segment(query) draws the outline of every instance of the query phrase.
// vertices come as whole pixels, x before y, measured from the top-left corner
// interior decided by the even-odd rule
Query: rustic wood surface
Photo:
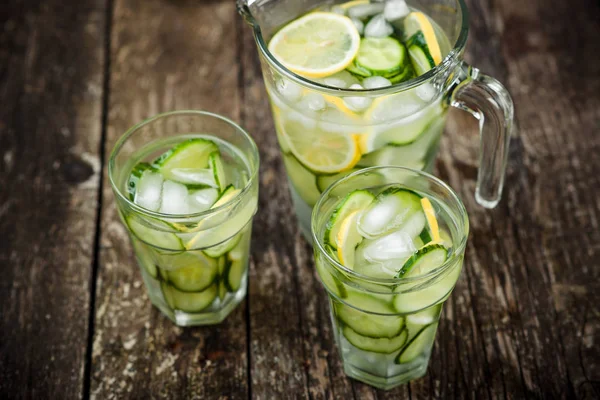
[[[473,200],[478,150],[474,121],[462,113],[452,112],[437,165],[437,174],[460,192],[470,215],[471,233],[462,277],[445,308],[427,376],[387,393],[345,378],[333,340],[326,297],[314,273],[311,248],[299,234],[274,133],[256,50],[249,28],[237,14],[232,0],[119,0],[57,1],[8,0],[0,4],[0,268],[0,392],[3,398],[99,399],[148,398],[242,399],[555,398],[600,399],[600,57],[600,4],[594,0],[553,1],[470,0],[471,31],[465,59],[504,82],[515,100],[517,128],[511,146],[504,199],[494,211],[481,209]],[[106,171],[107,156],[118,137],[131,125],[155,113],[176,109],[206,109],[237,120],[254,136],[261,153],[259,212],[254,223],[248,298],[219,327],[177,328],[150,305],[123,226],[119,222]]]

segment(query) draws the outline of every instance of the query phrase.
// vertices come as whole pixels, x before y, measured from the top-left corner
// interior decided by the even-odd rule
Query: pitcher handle
[[[480,72],[478,69],[463,62],[461,66],[462,70],[458,85],[452,93],[451,105],[455,107],[468,112],[479,120],[480,144],[479,167],[475,197],[477,202],[484,207],[493,208],[497,205],[501,198],[508,155],[510,138],[512,132],[514,113],[513,101],[505,87],[497,80]]]

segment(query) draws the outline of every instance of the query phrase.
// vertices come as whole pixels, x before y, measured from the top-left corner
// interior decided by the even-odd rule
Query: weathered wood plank
[[[471,235],[464,272],[450,304],[458,327],[457,346],[463,346],[470,325],[476,333],[476,346],[459,351],[460,363],[465,363],[474,351],[485,356],[474,364],[483,373],[479,382],[485,385],[485,391],[475,392],[472,381],[477,371],[469,371],[454,382],[466,381],[465,394],[474,397],[502,397],[584,398],[597,396],[595,384],[598,378],[597,352],[591,343],[599,337],[595,289],[598,272],[594,262],[598,210],[597,197],[599,190],[597,172],[600,168],[592,154],[597,147],[597,135],[588,134],[598,130],[598,94],[583,87],[576,91],[571,82],[572,71],[567,68],[575,47],[590,60],[579,67],[586,76],[597,76],[598,45],[587,35],[600,29],[593,16],[598,14],[598,6],[585,1],[553,8],[540,1],[522,3],[511,2],[481,3],[469,2],[474,15],[472,23],[484,23],[484,28],[474,26],[472,38],[467,58],[507,84],[515,99],[519,130],[512,143],[505,199],[496,210],[488,213],[475,205],[472,196],[477,164],[476,144],[461,124],[451,125],[443,145],[442,160],[438,165],[440,176],[460,191],[470,213]],[[456,309],[464,301],[470,302],[469,307]],[[465,324],[465,318],[472,319],[471,324]],[[597,87],[596,79],[589,86]],[[438,335],[437,347],[442,343]]]
[[[11,0],[0,4],[0,148],[0,262],[3,278],[0,283],[0,391],[4,398],[52,398],[69,399],[82,398],[84,389],[84,367],[87,349],[91,275],[94,252],[100,165],[99,152],[101,134],[106,0],[78,2],[66,7],[62,1],[51,0],[43,2]]]
[[[96,321],[94,337],[91,393],[93,398],[248,398],[245,303],[236,309],[223,324],[214,327],[178,328],[150,305],[124,228],[119,220],[110,187],[106,184],[103,195],[102,226]],[[156,0],[116,0],[113,12],[108,125],[105,155],[109,153],[119,136],[131,125],[157,113],[177,109],[204,109],[237,119],[239,111],[236,54],[235,5],[231,2],[203,2]]]
[[[510,192],[508,217],[502,225],[513,231],[516,244],[523,256],[520,287],[528,291],[534,318],[524,320],[525,326],[539,323],[539,339],[534,348],[539,364],[541,384],[547,397],[562,398],[599,398],[600,367],[597,349],[591,344],[600,340],[598,293],[598,225],[600,185],[598,174],[600,163],[598,157],[600,122],[600,97],[597,90],[600,86],[600,44],[595,38],[600,30],[600,5],[594,1],[578,0],[570,3],[558,3],[550,7],[540,1],[527,3],[524,7],[501,3],[498,7],[505,23],[505,34],[514,47],[505,46],[503,50],[512,76],[509,85],[514,92],[522,132],[526,132],[522,141],[523,162],[514,173],[517,190]],[[582,62],[573,56],[575,50],[582,55]],[[526,243],[538,243],[531,249]]]
[[[259,208],[255,221],[252,247],[253,261],[249,273],[250,360],[251,390],[253,398],[262,399],[297,399],[309,397],[308,380],[314,367],[323,368],[322,360],[313,359],[312,349],[306,349],[303,332],[307,305],[299,299],[300,286],[309,284],[298,280],[299,261],[296,256],[296,246],[303,246],[303,240],[299,234],[276,139],[256,50],[250,30],[239,16],[238,21],[238,35],[241,65],[242,114],[241,122],[255,140],[259,148],[261,158]],[[301,261],[306,263],[307,257],[302,256]]]

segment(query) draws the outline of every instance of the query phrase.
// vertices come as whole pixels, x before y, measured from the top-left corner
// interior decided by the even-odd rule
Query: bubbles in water
[[[382,14],[378,14],[369,21],[365,27],[364,32],[364,37],[372,37],[377,38],[390,36],[394,31],[393,27],[387,22]]]
[[[403,18],[409,14],[410,10],[404,0],[390,0],[385,2],[385,6],[383,14],[386,20],[390,21],[394,21]]]
[[[391,86],[392,84],[389,80],[383,77],[377,76],[372,76],[374,77],[369,77],[364,79],[362,83],[363,86],[367,89],[372,89]]]
[[[161,206],[161,197],[163,186],[163,177],[161,174],[147,170],[143,173],[138,186],[134,201],[137,204],[142,207],[152,211],[157,211]]]
[[[346,97],[342,100],[346,106],[353,111],[357,112],[361,112],[369,108],[372,102],[372,98],[356,96],[354,97]],[[365,89],[359,84],[354,84],[350,86],[350,89]]]
[[[188,205],[187,200],[188,194],[186,186],[180,183],[179,183],[168,180],[163,183],[162,198],[160,209],[160,213],[171,214],[184,214],[188,212]]]

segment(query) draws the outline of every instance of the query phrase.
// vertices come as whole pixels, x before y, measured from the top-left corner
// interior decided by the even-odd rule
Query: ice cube
[[[330,132],[346,133],[349,134],[356,133],[357,129],[356,122],[337,108],[328,108],[321,113],[321,120],[318,125],[325,131]]]
[[[339,6],[334,6],[331,8],[331,12],[336,13],[334,14],[344,15],[346,14],[346,10],[343,7]]]
[[[324,98],[321,94],[315,93],[310,93],[306,95],[301,101],[302,105],[313,111],[323,111],[326,107],[326,103]]]
[[[364,19],[384,11],[385,5],[382,3],[371,3],[369,4],[363,4],[359,5],[349,8],[348,15],[352,18],[360,19]]]
[[[363,249],[365,259],[372,263],[379,262],[385,262],[396,261],[400,264],[397,269],[402,266],[405,260],[413,254],[417,250],[409,233],[402,230],[399,230],[369,242]]]
[[[187,203],[188,203],[189,211],[194,213],[204,211],[208,209],[215,203],[217,199],[219,194],[217,189],[211,188],[207,188],[194,191],[188,194]]]
[[[188,192],[186,186],[180,183],[179,183],[168,180],[163,183],[162,200],[160,208],[160,212],[166,214],[184,214],[188,213],[188,201],[187,203]]]
[[[383,14],[386,20],[393,21],[404,18],[406,16],[411,12],[404,0],[390,0],[385,3],[385,6]]]
[[[362,214],[358,222],[358,229],[362,236],[373,240],[379,236],[395,230],[406,221],[411,214],[423,214],[421,213],[413,213],[411,209],[407,207],[397,196],[391,195],[380,198],[367,208]]]
[[[283,96],[286,101],[293,103],[299,100],[302,96],[302,88],[298,85],[286,79],[282,79],[277,82],[277,89],[279,93]]]
[[[214,172],[210,169],[184,168],[175,168],[171,170],[171,178],[176,181],[181,183],[188,184],[205,185],[213,187],[218,187],[214,180]]]
[[[314,129],[317,125],[316,113],[308,108],[308,105],[302,105],[306,107],[304,107],[302,111],[303,112],[292,110],[286,112],[284,117],[287,121],[291,121],[299,123],[306,129]]]
[[[430,83],[424,83],[416,88],[416,93],[419,98],[425,102],[429,102],[433,99],[437,92],[436,91],[435,87]]]
[[[364,32],[364,37],[369,37],[378,38],[390,36],[394,30],[392,26],[387,22],[382,14],[378,14],[369,21],[365,27]]]
[[[157,211],[161,206],[161,197],[164,179],[162,174],[148,170],[144,171],[138,184],[138,188],[135,195],[134,202],[142,207],[152,211]]]
[[[346,70],[342,70],[342,71],[327,77],[321,80],[321,82],[328,86],[345,89],[350,87],[351,85],[359,83],[358,79]]]
[[[361,96],[355,96],[351,97],[345,97],[343,100],[344,104],[350,109],[355,112],[361,112],[365,110],[370,107],[372,101],[369,97]],[[354,84],[350,86],[350,89],[365,89],[359,84]]]
[[[352,21],[356,28],[359,34],[362,35],[364,31],[364,24],[361,20],[354,18],[352,18]]]
[[[365,78],[362,82],[362,85],[367,89],[372,89],[385,87],[393,85],[392,84],[389,80],[383,77],[377,76],[372,76],[374,77],[369,77]]]

